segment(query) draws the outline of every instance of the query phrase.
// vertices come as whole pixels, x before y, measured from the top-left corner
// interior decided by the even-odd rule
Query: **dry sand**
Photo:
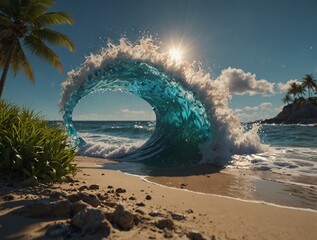
[[[256,202],[252,202],[193,192],[186,189],[179,189],[162,186],[141,178],[117,171],[104,169],[97,165],[98,159],[93,159],[77,157],[81,171],[75,178],[75,182],[45,186],[41,185],[34,187],[22,188],[16,183],[6,183],[1,179],[0,191],[1,195],[0,206],[0,239],[49,239],[45,236],[47,225],[59,222],[68,222],[70,217],[41,218],[27,217],[24,210],[25,206],[34,204],[35,199],[52,197],[54,192],[63,192],[68,195],[77,194],[81,186],[99,185],[99,189],[92,190],[86,189],[81,191],[94,195],[107,196],[104,200],[100,202],[98,208],[105,212],[111,222],[111,214],[119,203],[123,203],[128,211],[138,219],[137,224],[130,230],[122,230],[114,224],[107,239],[231,239],[270,239],[296,240],[300,239],[313,240],[317,239],[317,211],[282,207]],[[80,231],[70,235],[71,239],[102,239],[104,233],[98,232],[94,235],[88,233],[84,235]],[[160,229],[157,223],[161,219],[173,219],[174,229]],[[118,188],[124,188],[126,192],[117,194],[113,191]],[[149,212],[160,214],[160,216],[150,216]],[[192,183],[186,179],[188,185],[184,186],[188,188]],[[146,206],[137,206],[141,202]],[[223,177],[223,181],[228,181],[228,178]],[[218,183],[221,187],[221,176]],[[193,230],[201,234],[194,234]]]

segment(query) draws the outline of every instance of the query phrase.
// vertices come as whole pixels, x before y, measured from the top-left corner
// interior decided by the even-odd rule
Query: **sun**
[[[172,60],[175,60],[176,62],[180,62],[182,58],[182,51],[179,49],[175,48],[171,48],[169,51],[169,54]]]

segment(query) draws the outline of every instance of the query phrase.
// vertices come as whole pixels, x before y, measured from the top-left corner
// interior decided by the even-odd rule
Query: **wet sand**
[[[170,187],[180,188],[203,193],[213,194],[247,200],[263,201],[263,202],[292,207],[312,209],[317,210],[317,177],[294,177],[283,175],[264,172],[256,172],[248,170],[234,169],[222,169],[221,171],[210,174],[206,174],[187,176],[151,176],[147,177],[147,180]]]

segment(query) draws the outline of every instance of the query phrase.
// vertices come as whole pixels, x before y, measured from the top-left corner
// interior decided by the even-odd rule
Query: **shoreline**
[[[280,207],[259,202],[252,202],[208,194],[202,194],[190,191],[188,184],[184,190],[161,186],[148,180],[118,171],[106,169],[97,165],[105,163],[105,159],[99,159],[76,157],[81,170],[75,178],[75,182],[71,183],[55,184],[43,190],[63,191],[68,194],[80,193],[79,188],[98,184],[98,190],[83,190],[91,194],[106,194],[110,185],[115,189],[121,188],[127,191],[117,195],[108,193],[108,202],[115,204],[123,203],[128,210],[143,220],[129,231],[123,231],[114,227],[111,228],[111,232],[107,239],[189,239],[190,233],[197,232],[206,239],[314,239],[317,235],[317,211]],[[66,218],[43,219],[31,218],[17,213],[16,209],[22,208],[38,199],[46,197],[39,191],[33,194],[30,188],[21,188],[17,185],[11,186],[3,186],[4,182],[2,180],[0,191],[2,196],[11,193],[15,195],[15,199],[10,201],[0,200],[0,233],[3,239],[45,239],[44,235],[48,224],[54,224],[54,222],[67,222]],[[157,228],[157,221],[162,218],[172,219],[175,226],[172,230]],[[96,208],[113,212],[115,208],[101,205]],[[84,239],[96,239],[96,235],[87,234]],[[159,212],[162,216],[150,216],[150,212]],[[172,218],[172,216],[179,216],[177,220]],[[223,178],[219,175],[219,181]]]
[[[108,161],[105,163],[102,159],[98,159],[100,167],[106,169],[117,170],[133,176],[140,177],[150,182],[179,189],[184,189],[199,193],[203,193],[243,200],[249,200],[258,202],[302,209],[308,209],[317,210],[317,176],[295,176],[285,173],[275,173],[270,171],[252,170],[242,168],[216,168],[210,165],[195,166],[190,168],[175,168],[167,169],[153,168],[137,163]]]
[[[194,194],[207,195],[223,198],[229,199],[231,200],[244,202],[249,203],[258,204],[262,204],[275,207],[280,208],[295,210],[306,211],[310,212],[317,213],[317,210],[309,208],[297,207],[288,206],[284,205],[277,204],[260,200],[249,200],[236,197],[234,197],[223,195],[218,195],[220,194],[202,192],[194,191],[187,189],[180,188],[176,187],[172,187],[168,186],[158,183],[150,181],[145,178],[144,180],[151,184],[154,184],[161,187],[184,191],[194,193]]]
[[[277,174],[265,174],[268,175],[276,175],[281,179],[273,179],[272,177],[255,175],[255,173],[250,170],[234,169],[220,171],[222,172],[205,175],[181,177],[154,177],[148,176],[144,178],[149,181],[164,186],[191,191],[196,193],[209,194],[227,198],[278,206],[288,208],[303,209],[317,211],[317,191],[316,178],[312,177],[303,179],[297,178],[299,182],[291,182],[296,178],[291,178]]]

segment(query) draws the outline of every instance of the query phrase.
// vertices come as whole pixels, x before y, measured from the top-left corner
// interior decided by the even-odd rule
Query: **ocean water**
[[[120,160],[124,161],[127,154],[137,151],[150,137],[153,133],[155,128],[155,122],[151,121],[77,121],[73,123],[77,130],[79,137],[85,141],[85,144],[79,148],[78,154],[85,156]]]
[[[230,163],[234,166],[243,167],[254,170],[268,171],[295,176],[303,175],[317,177],[317,125],[295,125],[271,124],[269,125],[263,124],[259,131],[261,142],[270,146],[270,148],[265,152],[254,154],[234,155]]]
[[[268,152],[253,154],[236,154],[232,156],[226,167],[248,169],[256,171],[264,171],[293,176],[317,176],[317,125],[279,125],[262,125],[259,130],[260,141],[264,144],[269,144]],[[79,154],[81,155],[102,158],[109,158],[121,161],[130,161],[125,159],[127,153],[133,154],[134,151],[137,152],[139,148],[149,140],[154,133],[156,124],[154,121],[75,121],[74,124],[77,130],[79,137],[83,138],[86,143],[85,147],[79,148]],[[131,169],[126,170],[133,173],[146,174],[150,174],[150,168],[139,167],[148,161],[147,159],[139,164],[127,164],[120,167]],[[177,159],[177,162],[181,163],[182,159]],[[244,128],[249,129],[248,124]],[[202,156],[198,153],[197,158]],[[162,166],[153,166],[159,168]]]
[[[317,126],[309,125],[270,125],[242,124],[229,105],[231,96],[229,91],[197,62],[190,63],[183,60],[173,58],[156,40],[150,37],[143,37],[133,44],[123,37],[117,44],[110,42],[97,53],[91,53],[78,68],[68,72],[68,76],[62,84],[62,92],[59,104],[63,117],[63,123],[70,137],[71,144],[77,147],[79,155],[102,158],[113,159],[120,163],[106,164],[107,168],[116,169],[133,174],[155,176],[187,176],[207,174],[221,171],[220,175],[229,173],[235,179],[226,186],[222,186],[228,196],[269,202],[284,205],[316,209],[317,194],[316,190],[317,174]],[[138,121],[73,121],[73,112],[79,102],[88,95],[97,92],[107,93],[108,91],[123,92],[135,95],[151,105],[156,117],[156,122]],[[212,189],[204,189],[205,193],[219,194]]]
[[[119,158],[125,162],[142,161],[149,165],[160,167],[182,167],[191,166],[203,163],[217,165],[227,165],[231,160],[231,156],[237,154],[255,154],[267,151],[268,146],[262,144],[257,133],[259,127],[253,126],[246,132],[228,104],[231,95],[219,82],[212,79],[210,74],[205,72],[199,63],[189,63],[185,61],[176,60],[166,52],[162,51],[159,44],[154,39],[144,37],[134,44],[125,39],[121,39],[117,45],[110,43],[98,53],[93,53],[87,57],[80,67],[75,70],[69,71],[67,79],[62,83],[62,92],[59,104],[63,114],[64,124],[71,138],[72,144],[79,146],[79,152],[85,154],[98,154],[110,158]],[[95,92],[106,92],[109,91],[116,91],[129,93],[137,96],[150,104],[156,116],[155,128],[149,139],[144,144],[139,137],[136,145],[124,136],[120,139],[112,136],[110,141],[103,139],[103,147],[90,142],[88,138],[78,135],[79,128],[73,121],[73,111],[79,101],[86,96]],[[114,148],[112,141],[126,141],[124,147]],[[129,136],[141,129],[129,129]],[[144,130],[145,126],[136,125]],[[97,132],[93,137],[97,139]],[[110,129],[107,131],[120,131]]]
[[[316,187],[317,165],[317,126],[310,125],[260,125],[242,124],[229,105],[231,97],[229,91],[197,62],[191,63],[173,58],[153,38],[143,37],[137,42],[133,43],[123,38],[116,44],[110,43],[98,52],[88,55],[79,68],[68,72],[68,76],[62,84],[62,92],[59,104],[63,117],[63,123],[70,137],[71,143],[78,148],[78,155],[112,159],[121,163],[107,164],[107,168],[117,169],[134,174],[157,176],[193,174],[211,173],[215,171],[233,169],[237,170],[238,178],[245,171],[249,171],[256,181],[248,180],[244,183],[233,182],[229,187],[237,188],[246,187],[247,192],[253,189],[263,189],[251,198],[280,204],[288,204],[290,194],[297,197],[292,202],[291,206],[307,207],[317,209],[316,202],[317,196]],[[80,122],[73,121],[73,111],[84,96],[97,92],[108,93],[106,91],[123,92],[135,95],[151,105],[156,117],[156,122],[142,122],[102,121]],[[290,193],[285,187],[293,184],[297,187]],[[279,196],[277,201],[272,200],[272,195]],[[276,189],[274,193],[268,190]]]

